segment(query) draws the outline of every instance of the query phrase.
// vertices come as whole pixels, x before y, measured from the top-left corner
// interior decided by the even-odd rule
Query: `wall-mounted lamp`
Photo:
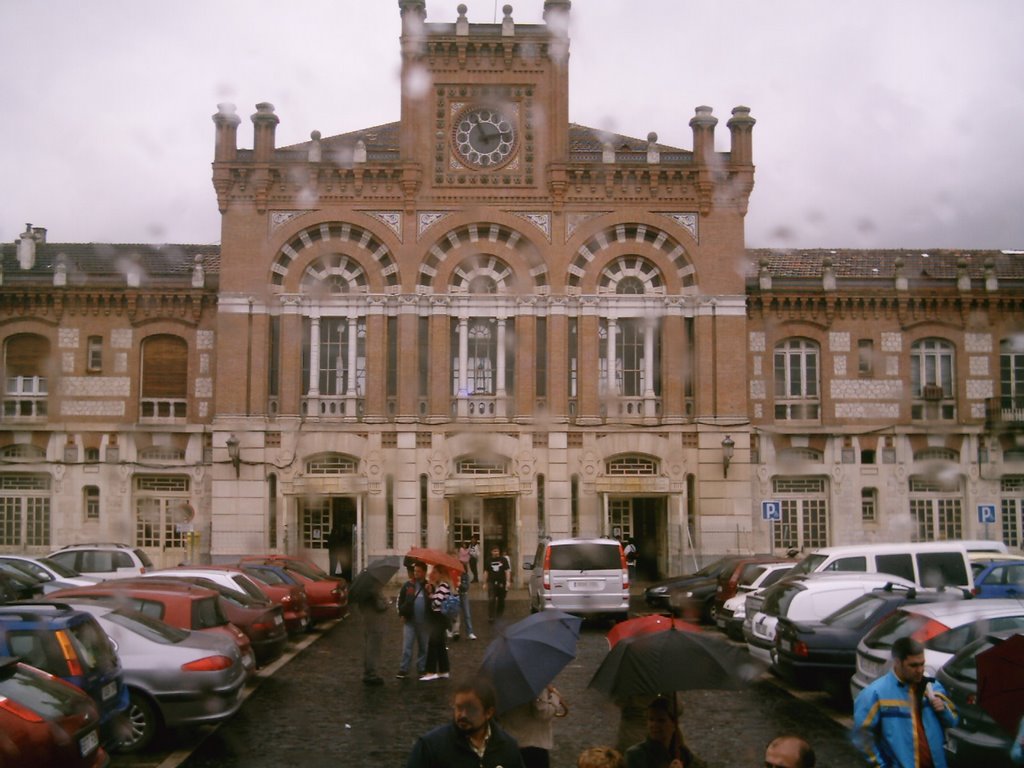
[[[236,471],[236,479],[240,474],[240,466],[241,462],[240,455],[240,442],[235,434],[231,434],[226,443],[227,450],[230,460]]]
[[[727,479],[728,473],[728,469],[734,454],[734,449],[735,443],[728,434],[722,441],[723,459],[723,477]]]

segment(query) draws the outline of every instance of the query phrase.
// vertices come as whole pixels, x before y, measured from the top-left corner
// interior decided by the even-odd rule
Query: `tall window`
[[[49,547],[51,543],[50,477],[46,474],[24,473],[0,473],[0,546],[21,547]]]
[[[140,414],[141,420],[154,421],[182,420],[187,415],[188,348],[186,342],[179,337],[171,335],[155,335],[144,340],[142,348],[142,377]]]
[[[787,339],[776,346],[774,356],[774,380],[775,418],[787,420],[815,420],[819,418],[820,401],[819,388],[819,349],[816,343],[807,339]]]
[[[569,379],[568,383],[569,395],[570,399],[575,399],[578,395],[579,340],[578,333],[578,320],[575,318],[570,318],[568,322],[568,373]]]
[[[394,496],[394,476],[389,474],[385,478],[385,501],[386,505],[385,536],[386,539],[385,544],[386,548],[391,549],[395,547],[395,519]]]
[[[89,336],[87,340],[87,371],[95,373],[102,371],[102,361],[103,341],[102,336]]]
[[[419,546],[427,546],[428,536],[428,512],[429,508],[428,503],[428,491],[429,489],[428,478],[426,474],[419,475]]]
[[[547,396],[547,318],[537,318],[536,323],[535,366],[535,394],[539,399]]]
[[[537,479],[537,509],[538,535],[543,536],[546,531],[546,482],[544,474],[538,474]]]
[[[398,392],[398,323],[397,317],[388,317],[386,322],[387,352],[386,397],[391,398],[396,397]]]
[[[915,541],[926,541],[958,539],[963,538],[962,497],[959,476],[948,480],[927,476],[911,476],[910,481],[910,512],[916,528]]]
[[[862,488],[861,493],[861,519],[865,522],[877,522],[877,489],[873,488]]]
[[[496,335],[493,320],[479,320],[471,320],[468,332],[468,352],[467,367],[468,391],[472,394],[495,394],[494,372],[496,367],[497,353]]]
[[[784,550],[791,548],[810,549],[827,545],[829,536],[828,511],[825,480],[819,477],[780,477],[773,480],[774,495],[781,503],[781,520],[772,524],[774,544],[777,549]]]
[[[947,420],[955,418],[955,405],[952,401],[954,394],[954,349],[951,343],[942,339],[923,339],[914,343],[911,348],[910,374],[912,398],[917,401],[912,406],[912,419],[940,419]]]
[[[418,342],[418,396],[424,398],[428,396],[429,392],[430,348],[429,328],[430,322],[429,317],[419,317],[417,330]]]
[[[1000,409],[1017,411],[1015,421],[1024,420],[1024,394],[1024,339],[1018,336],[1000,341]]]
[[[281,344],[280,339],[280,316],[270,316],[269,321],[269,340],[267,375],[268,396],[276,399],[279,395],[280,361]]]
[[[91,485],[83,487],[83,515],[86,521],[95,521],[100,519],[100,490],[98,486]]]
[[[189,521],[190,514],[189,501],[189,477],[180,475],[139,475],[134,478],[134,500],[136,516],[136,527],[135,546],[165,548],[185,548],[185,542],[183,525]]]
[[[1022,535],[1022,515],[1024,515],[1024,475],[1014,475],[1012,476],[1004,476],[1001,481],[1001,516],[1002,540],[1008,545],[1014,547],[1020,547],[1024,542]]]
[[[874,349],[873,340],[869,339],[860,339],[858,342],[858,374],[862,377],[871,377],[874,373]]]
[[[18,334],[9,338],[4,345],[4,387],[3,414],[5,419],[28,419],[41,418],[47,416],[49,341],[45,337],[33,334]]]

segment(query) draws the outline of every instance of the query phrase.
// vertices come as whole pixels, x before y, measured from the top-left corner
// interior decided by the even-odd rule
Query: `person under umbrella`
[[[660,696],[652,700],[647,707],[647,739],[629,747],[624,754],[626,768],[697,768],[704,765],[693,754],[685,743],[678,723],[679,711],[676,701]]]
[[[568,707],[564,699],[555,687],[549,684],[533,700],[517,706],[501,715],[500,722],[509,734],[513,736],[518,743],[525,768],[550,768],[550,750],[554,747],[553,728],[553,719],[568,715]]]
[[[392,603],[383,595],[383,587],[398,570],[397,558],[383,558],[369,564],[353,581],[349,593],[349,598],[357,607],[363,620],[364,638],[364,665],[363,684],[371,686],[381,686],[384,682],[379,672],[380,651],[383,646],[386,626],[386,613]]]
[[[419,681],[430,681],[440,679],[450,678],[450,664],[447,646],[447,632],[450,626],[449,620],[442,611],[442,605],[451,592],[449,569],[441,565],[435,565],[431,570],[427,585],[430,602],[428,616],[429,634],[425,672],[419,677]]]

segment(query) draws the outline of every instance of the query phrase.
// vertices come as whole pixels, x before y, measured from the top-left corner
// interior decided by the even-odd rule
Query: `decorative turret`
[[[712,115],[712,108],[708,106],[698,106],[695,111],[695,115],[689,123],[693,133],[693,151],[697,165],[708,165],[714,153],[714,130],[719,120]]]
[[[231,103],[220,103],[218,107],[218,112],[212,118],[216,126],[215,151],[214,162],[233,162],[237,156],[237,128],[240,123],[240,118],[236,113],[236,106]]]
[[[258,163],[266,163],[271,161],[275,146],[275,136],[276,126],[279,122],[279,118],[274,113],[274,105],[265,101],[256,105],[257,112],[251,116],[254,127],[254,160]]]
[[[752,128],[757,121],[750,116],[750,109],[745,106],[737,106],[732,111],[732,115],[727,124],[731,133],[731,159],[733,164],[752,165]]]

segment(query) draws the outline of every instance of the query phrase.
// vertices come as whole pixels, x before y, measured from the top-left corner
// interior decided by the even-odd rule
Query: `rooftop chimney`
[[[21,269],[26,270],[30,269],[34,266],[36,257],[36,247],[37,243],[45,243],[46,229],[39,227],[33,228],[31,224],[27,222],[25,231],[20,236],[17,245],[17,256]]]

